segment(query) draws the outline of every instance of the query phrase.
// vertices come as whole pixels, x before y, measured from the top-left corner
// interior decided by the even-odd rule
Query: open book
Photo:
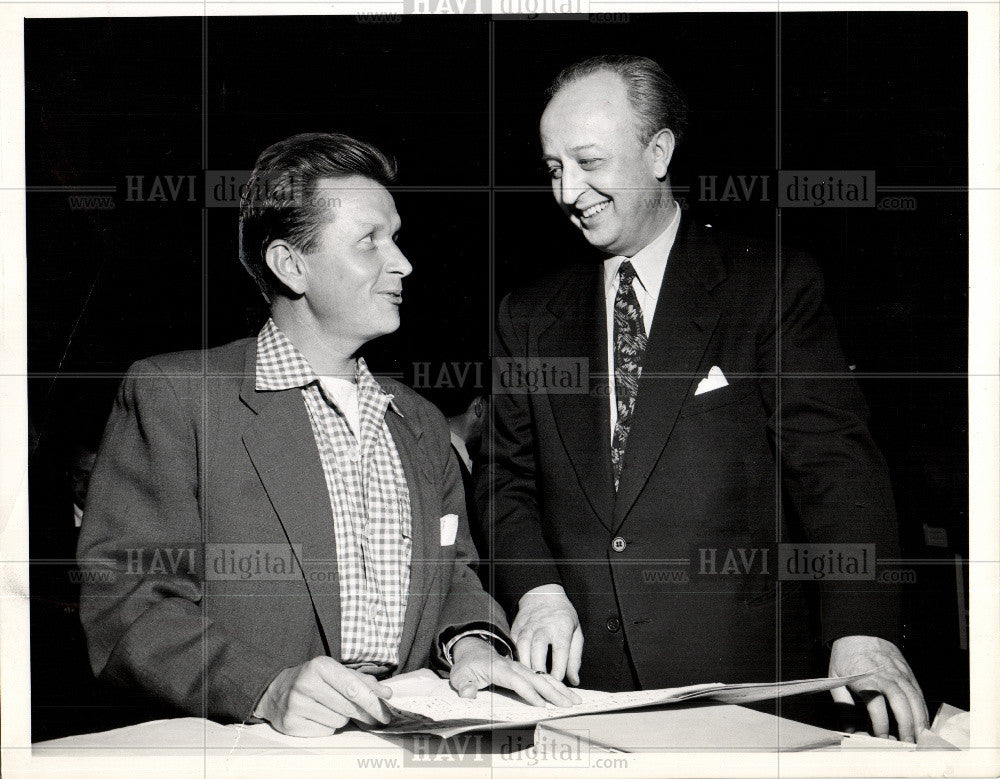
[[[460,698],[447,681],[426,670],[387,681],[394,690],[393,698],[385,702],[393,717],[391,724],[377,728],[382,733],[426,733],[449,737],[468,731],[525,728],[547,720],[655,706],[663,706],[701,699],[734,704],[742,704],[799,694],[830,690],[872,675],[862,674],[848,677],[785,681],[775,683],[701,684],[677,688],[612,693],[582,689],[574,689],[584,702],[573,707],[560,707],[550,704],[543,708],[530,705],[510,691],[481,690],[475,699]]]

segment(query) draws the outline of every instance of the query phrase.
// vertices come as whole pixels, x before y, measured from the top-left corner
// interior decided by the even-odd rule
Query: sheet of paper
[[[396,694],[386,703],[393,715],[393,722],[379,731],[390,733],[435,733],[446,737],[469,731],[532,726],[542,721],[587,714],[612,712],[652,706],[671,705],[684,701],[707,699],[731,703],[746,703],[790,695],[828,690],[862,678],[867,674],[837,679],[827,678],[770,683],[730,684],[710,683],[677,688],[612,693],[582,689],[575,690],[584,703],[570,707],[558,707],[550,704],[543,708],[527,704],[514,694],[506,691],[480,691],[475,699],[465,699],[458,696],[445,679],[421,680],[420,694]]]
[[[724,685],[707,695],[698,697],[707,697],[713,700],[727,703],[742,704],[795,695],[829,690],[863,678],[871,674],[860,674],[850,677],[784,681],[775,683],[757,683]]]
[[[115,756],[156,754],[161,755],[204,755],[206,749],[226,751],[238,748],[248,750],[273,747],[273,743],[261,737],[260,727],[270,730],[269,725],[253,726],[259,730],[251,734],[251,728],[241,729],[237,726],[225,726],[202,718],[186,717],[146,722],[102,732],[85,734],[36,743],[32,747],[34,754],[68,754],[84,750],[88,757],[98,755]]]
[[[838,746],[844,737],[841,733],[778,717],[741,706],[710,701],[694,701],[639,711],[629,711],[564,718],[539,723],[535,731],[535,744],[564,745],[570,749],[584,741],[588,742],[592,750],[620,752],[715,751],[798,751]]]
[[[956,748],[968,749],[970,745],[970,713],[959,709],[946,703],[942,703],[933,721],[930,731],[941,741]],[[928,743],[936,743],[929,735],[926,739]],[[918,743],[922,743],[919,736]]]
[[[480,691],[475,699],[460,698],[443,679],[443,688],[440,694],[431,696],[394,696],[387,704],[402,716],[410,714],[435,722],[447,722],[462,720],[527,725],[554,718],[648,706],[682,700],[692,695],[717,689],[722,685],[712,684],[673,689],[612,693],[590,690],[575,690],[584,702],[572,707],[558,707],[549,703],[545,708],[529,705],[512,693]]]

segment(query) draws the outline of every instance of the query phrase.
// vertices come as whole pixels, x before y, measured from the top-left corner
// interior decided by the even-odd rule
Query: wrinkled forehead
[[[384,186],[373,180],[359,175],[323,178],[316,181],[312,195],[315,212],[334,224],[363,222],[398,229],[399,218],[392,196]]]

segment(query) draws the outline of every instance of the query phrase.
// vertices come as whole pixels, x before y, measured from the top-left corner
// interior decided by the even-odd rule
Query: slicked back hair
[[[635,113],[640,144],[646,145],[658,131],[665,129],[671,130],[678,144],[687,128],[687,105],[683,93],[657,62],[649,58],[635,55],[599,55],[576,63],[564,68],[552,82],[546,93],[549,101],[564,88],[583,77],[603,72],[615,73],[625,81],[629,101]]]

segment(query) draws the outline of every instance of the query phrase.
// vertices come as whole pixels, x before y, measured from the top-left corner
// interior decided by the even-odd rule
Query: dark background
[[[558,211],[540,163],[536,129],[544,87],[562,66],[593,53],[631,52],[655,57],[688,94],[692,119],[670,174],[687,217],[808,250],[821,262],[844,346],[872,409],[872,431],[889,461],[899,511],[904,557],[915,559],[916,583],[905,585],[906,652],[933,710],[941,700],[968,708],[968,651],[960,643],[954,556],[968,557],[967,293],[968,286],[966,16],[958,13],[635,15],[614,25],[580,20],[491,20],[486,17],[405,17],[393,24],[350,17],[221,19],[28,20],[25,24],[27,178],[28,190],[28,260],[32,709],[32,740],[97,730],[154,716],[151,707],[100,687],[90,676],[76,610],[77,586],[68,581],[76,542],[66,470],[74,446],[96,446],[118,382],[130,363],[148,354],[215,345],[255,333],[265,313],[238,261],[235,208],[203,208],[204,170],[248,170],[264,146],[296,132],[334,129],[366,138],[398,157],[402,173],[395,198],[404,223],[400,243],[413,265],[400,332],[373,344],[367,354],[373,367],[412,382],[414,362],[486,359],[494,306],[510,288],[590,249]],[[913,196],[917,210],[775,208],[776,168],[875,170],[879,188],[914,188],[881,194]],[[771,176],[770,201],[706,202],[700,197],[700,176]],[[128,201],[126,177],[142,175],[146,195],[155,177],[196,175],[196,198]],[[62,187],[113,186],[114,209],[72,209]],[[924,524],[947,531],[947,547],[925,545]]]

